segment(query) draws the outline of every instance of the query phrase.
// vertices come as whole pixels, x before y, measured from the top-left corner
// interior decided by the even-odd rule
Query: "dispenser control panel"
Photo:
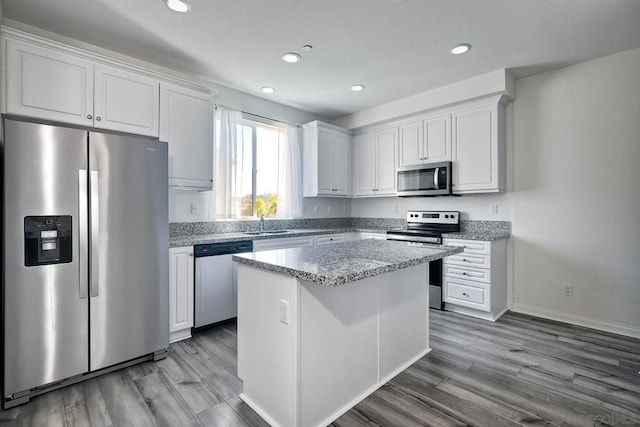
[[[24,218],[24,228],[25,266],[35,266],[72,262],[72,216],[28,216]]]

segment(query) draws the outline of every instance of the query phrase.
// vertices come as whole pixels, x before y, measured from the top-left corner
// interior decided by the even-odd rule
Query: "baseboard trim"
[[[640,338],[640,328],[612,322],[608,322],[597,319],[590,318],[573,314],[555,311],[527,305],[514,303],[511,308],[512,311],[563,322],[626,336],[636,338]]]

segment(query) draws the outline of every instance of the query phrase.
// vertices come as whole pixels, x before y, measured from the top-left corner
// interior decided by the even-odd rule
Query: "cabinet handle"
[[[87,119],[91,119],[90,120],[93,118],[92,115],[87,115]]]
[[[96,119],[97,121],[101,121],[101,117],[99,116],[97,116]]]

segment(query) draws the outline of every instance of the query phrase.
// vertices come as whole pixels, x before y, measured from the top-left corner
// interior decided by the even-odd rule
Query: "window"
[[[279,123],[263,120],[235,112],[223,111],[218,120],[220,132],[216,139],[216,217],[220,218],[291,217],[296,214],[296,207],[302,203],[297,201],[300,197],[300,186],[296,181],[300,179],[299,152],[297,129]]]

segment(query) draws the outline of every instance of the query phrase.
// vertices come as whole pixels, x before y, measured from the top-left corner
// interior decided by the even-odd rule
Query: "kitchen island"
[[[274,426],[322,426],[327,425],[429,351],[428,324],[428,262],[461,252],[461,248],[411,245],[406,243],[380,240],[361,240],[328,245],[240,254],[233,257],[238,264],[238,374],[245,388],[240,397],[269,423]]]

